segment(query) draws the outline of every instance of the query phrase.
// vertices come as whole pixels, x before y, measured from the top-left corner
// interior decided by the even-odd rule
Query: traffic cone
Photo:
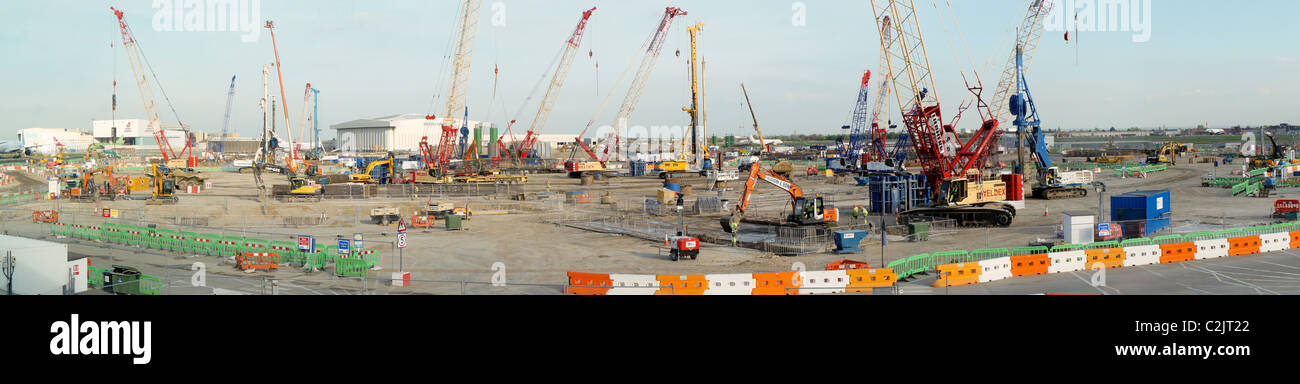
[[[1045,205],[1044,213],[1044,217],[1046,217],[1050,216],[1050,209],[1049,207]]]

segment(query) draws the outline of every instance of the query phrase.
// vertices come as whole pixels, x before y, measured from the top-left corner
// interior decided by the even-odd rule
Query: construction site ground
[[[844,257],[876,266],[913,255],[943,251],[1026,246],[1031,242],[1056,238],[1064,211],[1098,211],[1098,196],[1057,201],[1028,200],[1010,228],[934,228],[928,241],[910,242],[894,227],[882,254],[878,234],[862,243],[865,253],[834,255],[828,234],[812,230],[779,231],[770,225],[742,223],[741,246],[735,248],[718,223],[724,212],[683,213],[687,233],[706,240],[698,260],[671,261],[662,238],[677,227],[678,217],[674,210],[661,208],[647,215],[645,200],[654,198],[663,181],[655,177],[627,177],[602,180],[586,186],[564,174],[531,174],[527,184],[463,189],[434,196],[332,199],[317,203],[258,202],[250,174],[207,173],[213,187],[194,195],[180,193],[178,206],[150,206],[139,200],[86,203],[41,200],[2,208],[4,233],[69,244],[69,258],[90,257],[94,266],[127,265],[165,280],[164,294],[462,294],[561,294],[569,271],[635,274],[704,274],[790,271],[796,262],[813,271]],[[323,271],[303,271],[287,267],[275,272],[246,273],[235,269],[233,257],[195,256],[81,240],[53,238],[47,225],[31,223],[32,210],[58,209],[65,224],[99,225],[105,221],[276,240],[296,240],[298,235],[312,235],[321,247],[363,233],[366,247],[383,255],[367,280],[335,277],[331,266]],[[1107,287],[1093,288],[1088,272],[1021,278],[969,287],[930,288],[927,276],[899,284],[898,294],[989,294],[1096,293],[1116,294],[1300,293],[1300,258],[1294,252],[1108,271]],[[1139,190],[1172,189],[1173,226],[1165,233],[1190,233],[1270,223],[1273,200],[1300,196],[1300,191],[1278,190],[1269,198],[1233,197],[1229,189],[1200,187],[1200,179],[1215,170],[1211,164],[1181,164],[1143,178],[1122,179],[1107,172],[1098,176],[1109,187],[1106,196]],[[371,208],[400,207],[407,218],[429,201],[468,205],[475,213],[460,232],[445,230],[440,219],[435,229],[408,229],[408,246],[399,253],[396,247],[396,227],[373,224],[367,214]],[[823,176],[799,176],[793,179],[807,194],[821,194],[829,205],[841,207],[841,226],[849,226],[853,204],[867,204],[867,189],[850,180],[838,184]],[[751,202],[750,218],[775,221],[790,211],[789,194],[762,184]],[[689,212],[698,196],[718,196],[705,178],[690,176],[680,180],[695,191],[684,198]],[[387,280],[398,269],[413,273],[410,286],[392,287]],[[579,191],[592,196],[592,203],[565,203],[565,193]],[[742,179],[721,192],[720,199],[737,200]],[[205,286],[194,287],[195,263],[203,263]],[[44,185],[22,172],[11,172],[27,186]],[[100,215],[105,207],[119,210],[119,218],[105,219]],[[600,204],[607,191],[617,202]],[[521,202],[511,198],[521,192],[530,198]],[[882,218],[875,216],[868,220],[876,227]]]

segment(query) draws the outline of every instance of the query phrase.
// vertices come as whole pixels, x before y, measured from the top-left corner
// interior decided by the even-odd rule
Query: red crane
[[[538,139],[536,132],[541,130],[545,125],[550,113],[554,107],[560,91],[566,79],[572,63],[579,49],[589,19],[597,8],[593,7],[583,13],[575,29],[567,41],[563,50],[561,61],[552,78],[551,83],[540,105],[537,113],[522,143],[516,147],[519,152],[518,158],[526,158]]]
[[[128,60],[132,69],[135,81],[138,87],[146,113],[150,122],[150,130],[158,144],[164,164],[171,160],[183,157],[192,161],[192,152],[190,139],[188,133],[185,134],[186,146],[178,153],[174,151],[165,135],[159,115],[156,109],[156,105],[146,78],[140,52],[133,34],[125,21],[123,12],[110,6],[118,21]],[[185,125],[178,121],[183,130]]]

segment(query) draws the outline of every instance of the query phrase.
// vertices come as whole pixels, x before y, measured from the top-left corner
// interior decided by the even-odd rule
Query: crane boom
[[[544,97],[525,137],[522,144],[518,149],[520,158],[526,158],[538,139],[537,134],[545,125],[553,109],[570,70],[573,61],[580,47],[588,20],[597,8],[593,7],[583,13],[575,29],[565,44],[560,63],[552,77],[550,85]]]
[[[612,152],[615,156],[615,162],[619,159],[620,140],[621,136],[619,130],[626,127],[626,123],[630,118],[643,94],[650,75],[654,68],[663,46],[668,36],[672,21],[676,17],[689,14],[678,7],[667,7],[663,17],[654,33],[627,95],[616,117],[615,122],[604,143],[604,148],[601,152],[600,163],[607,163]]]
[[[699,68],[697,47],[698,33],[704,27],[704,22],[700,22],[695,25],[687,28],[688,33],[690,37],[690,60],[691,92],[692,104],[688,107],[683,107],[683,111],[689,114],[691,120],[690,143],[690,151],[692,164],[698,164],[699,146],[699,132],[701,124],[700,116],[701,108],[700,84],[698,68]]]
[[[434,162],[431,166],[436,166],[444,175],[455,152],[455,145],[458,133],[454,125],[454,116],[464,109],[468,83],[470,67],[476,38],[478,17],[481,0],[464,0],[458,24],[458,39],[453,57],[450,85],[446,106],[447,112],[442,122],[442,135]],[[426,119],[431,121],[436,118],[430,114]],[[468,120],[463,123],[468,124]]]
[[[224,118],[222,130],[222,134],[223,140],[228,134],[230,120],[235,93],[235,86],[236,76],[232,76]],[[224,153],[224,140],[218,143],[215,152],[216,153]]]
[[[1022,64],[1027,68],[1032,59],[1044,31],[1043,24],[1054,6],[1052,1],[1042,0],[1030,0],[1026,14],[1016,30],[1016,40],[1014,46],[1018,48],[1013,50],[1007,60],[993,96],[991,107],[994,118],[1000,121],[1008,121],[1012,115],[1011,110],[1005,106],[1011,96],[1016,93],[1017,81],[1017,49],[1019,50]]]
[[[761,130],[760,126],[757,120],[754,108],[747,93],[747,89],[742,81],[741,86],[745,99],[753,120],[755,129],[760,146],[759,153],[760,155],[766,151],[766,145]]]
[[[280,99],[284,102],[281,108],[283,112],[286,133],[286,137],[289,141],[289,149],[290,155],[286,162],[286,166],[290,171],[297,172],[295,161],[298,159],[288,112],[287,99],[284,86],[284,82],[282,74],[282,67],[278,53],[278,43],[276,42],[275,27],[273,22],[268,20],[264,26],[270,31],[272,39],[275,59],[275,63],[281,96]]]
[[[300,140],[306,142],[305,138],[307,137],[306,129],[313,123],[313,119],[309,112],[310,103],[313,89],[311,83],[307,83],[305,87],[304,94],[302,112],[303,117],[300,121],[299,138],[305,140]],[[310,151],[312,147],[307,150]]]
[[[118,20],[127,57],[133,73],[133,77],[138,88],[146,114],[150,122],[149,129],[157,142],[161,152],[164,163],[178,157],[166,139],[161,120],[157,111],[155,102],[146,78],[140,56],[139,50],[132,32],[125,21],[123,12],[114,8],[110,7]]]
[[[867,69],[861,80],[860,87],[851,122],[848,142],[845,154],[844,154],[850,169],[860,169],[862,162],[862,157],[866,144],[865,130],[869,120],[871,111],[868,109],[870,104],[870,89],[871,71]],[[876,157],[884,154],[883,142],[875,142],[873,129],[872,156]]]

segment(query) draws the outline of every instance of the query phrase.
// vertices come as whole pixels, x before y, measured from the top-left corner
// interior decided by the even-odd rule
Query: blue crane
[[[232,76],[231,84],[229,90],[222,131],[222,141],[216,141],[217,145],[213,152],[219,154],[223,153],[224,147],[224,140],[228,134],[228,131],[230,123],[230,119],[235,93],[235,84],[236,76]]]
[[[1053,166],[1041,126],[1041,122],[1032,96],[1026,82],[1023,47],[1018,45],[1016,49],[1016,93],[1009,98],[1010,113],[1016,117],[1012,124],[1017,127],[1018,159],[1015,169],[1015,174],[1024,175],[1027,161],[1024,151],[1026,146],[1032,151],[1033,163],[1037,168],[1037,184],[1033,189],[1033,196],[1040,198],[1049,199],[1074,198],[1087,196],[1087,190],[1083,187],[1094,180],[1090,171],[1084,171],[1063,173]]]
[[[851,125],[841,127],[849,132],[846,144],[841,138],[841,147],[844,164],[849,170],[857,170],[861,168],[863,154],[868,144],[867,127],[872,117],[870,86],[871,71],[867,70],[864,75],[861,82],[859,93],[851,119]],[[872,148],[874,154],[884,154],[884,144],[872,140]]]

